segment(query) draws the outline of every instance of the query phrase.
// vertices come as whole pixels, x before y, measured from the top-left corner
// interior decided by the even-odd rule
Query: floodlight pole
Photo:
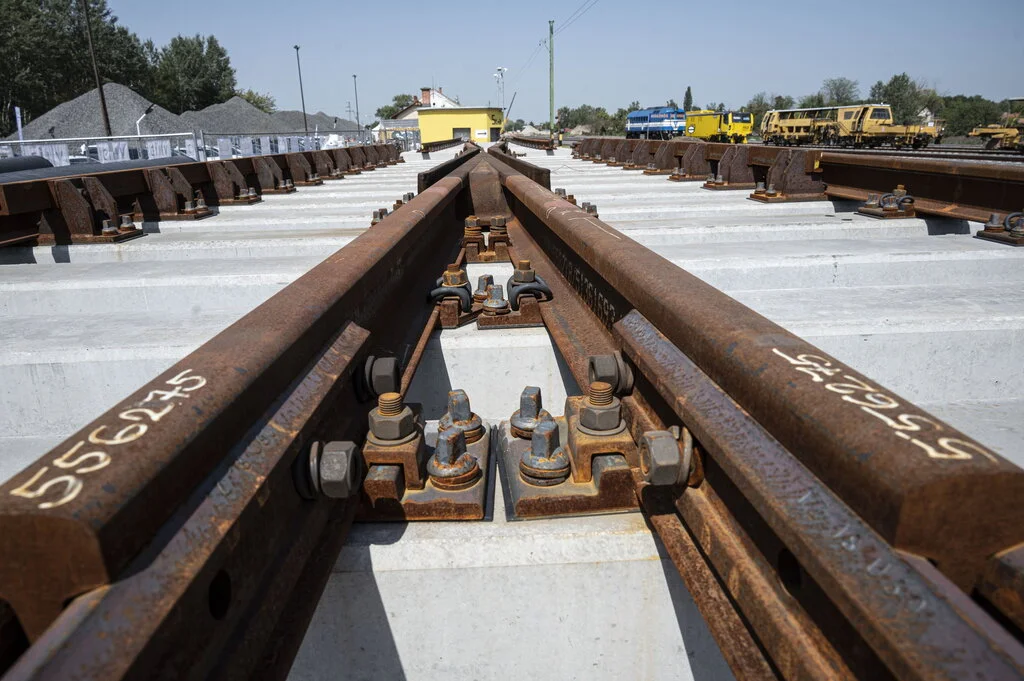
[[[551,138],[553,140],[557,139],[555,128],[555,111],[554,88],[554,47],[553,43],[554,33],[554,21],[550,19],[549,24],[549,80],[550,84],[549,103],[549,114],[550,118],[549,123]]]
[[[89,0],[82,0],[83,13],[85,21],[88,45],[90,55],[96,83],[99,95],[103,123],[106,136],[111,138],[112,134],[109,118],[105,97],[97,66],[93,43],[93,39],[88,4]]]
[[[296,52],[296,56],[300,89],[300,96],[302,108],[304,124],[304,131],[308,136],[308,125],[304,100],[304,96],[301,72],[301,64],[299,55],[300,45],[293,45]]]

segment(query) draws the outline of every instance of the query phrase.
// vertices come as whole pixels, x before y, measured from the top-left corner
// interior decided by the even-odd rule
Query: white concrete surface
[[[1024,465],[1024,420],[1019,417],[1024,401],[1024,303],[1016,293],[1024,282],[1024,251],[972,238],[979,225],[959,220],[919,219],[881,221],[854,214],[856,205],[846,201],[764,204],[747,199],[749,191],[712,191],[700,189],[700,183],[682,183],[571,158],[567,149],[552,154],[517,146],[529,162],[550,168],[552,187],[563,187],[578,200],[597,204],[600,218],[668,259],[978,439],[1017,464]]]

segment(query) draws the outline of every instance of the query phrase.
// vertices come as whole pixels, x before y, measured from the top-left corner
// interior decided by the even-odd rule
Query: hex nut
[[[649,483],[660,486],[677,484],[683,474],[682,467],[682,454],[680,450],[680,445],[671,432],[667,431],[648,431],[641,437],[640,448],[641,470]]]
[[[390,392],[400,392],[401,379],[397,357],[380,357],[373,362],[370,373],[370,386],[372,390],[376,395],[380,395]]]
[[[334,499],[345,499],[351,496],[356,490],[358,486],[358,474],[359,470],[358,447],[353,441],[333,441],[325,444],[320,454],[319,470],[320,490],[324,496]]]
[[[369,427],[371,432],[376,438],[386,441],[400,440],[415,432],[415,416],[410,406],[405,406],[399,414],[392,416],[381,415],[377,407],[369,412]]]
[[[592,405],[585,399],[582,403],[579,414],[579,423],[586,428],[597,431],[611,431],[619,427],[621,420],[621,404],[618,398],[613,398],[612,405],[596,407]]]
[[[593,355],[588,358],[588,378],[590,383],[597,381],[601,381],[617,387],[618,383],[618,364],[614,356],[610,354],[603,355]]]

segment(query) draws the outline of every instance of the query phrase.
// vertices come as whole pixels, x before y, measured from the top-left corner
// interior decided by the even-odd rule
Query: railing
[[[42,156],[56,167],[90,163],[114,163],[123,161],[183,157],[197,159],[200,150],[199,137],[191,132],[169,134],[102,137],[83,137],[43,139],[18,141],[0,141],[0,158],[27,156]]]

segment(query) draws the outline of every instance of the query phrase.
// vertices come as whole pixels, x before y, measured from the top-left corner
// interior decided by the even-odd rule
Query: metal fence
[[[202,161],[250,156],[326,149],[378,143],[396,144],[406,151],[419,149],[419,130],[398,130],[375,134],[368,130],[332,130],[326,131],[264,134],[256,133],[218,133],[190,132],[159,135],[149,135],[47,139],[16,141],[0,141],[0,158],[27,156],[42,156],[56,166],[66,166],[81,163],[98,162],[103,163],[129,160],[186,157]]]
[[[130,160],[166,158],[184,156],[198,158],[199,137],[191,132],[157,135],[57,138],[14,141],[0,141],[0,158],[27,156],[42,156],[55,166],[67,166],[82,163],[104,163]]]

